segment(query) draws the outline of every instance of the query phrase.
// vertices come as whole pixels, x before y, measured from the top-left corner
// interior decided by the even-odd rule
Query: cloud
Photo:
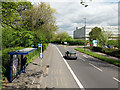
[[[100,25],[104,26],[107,25],[114,26],[118,25],[118,1],[120,0],[91,0],[93,1],[86,0],[86,4],[88,4],[88,7],[84,7],[84,6],[80,4],[80,0],[39,0],[42,1],[50,3],[51,7],[55,9],[58,13],[56,16],[55,14],[56,18],[56,22],[58,26],[60,32],[61,31],[66,31],[71,35],[75,29],[77,27],[81,27],[85,25],[85,20],[82,18],[86,18],[87,24],[88,25]],[[34,2],[37,2],[37,0],[34,0]]]
[[[58,25],[61,29],[66,30],[72,31],[75,30],[76,25],[77,26],[83,25],[82,26],[84,25],[84,20],[83,18],[87,17],[87,24],[90,25],[102,25],[100,24],[105,25],[117,25],[118,16],[117,7],[118,9],[117,3],[115,4],[100,2],[90,4],[87,8],[83,7],[83,6],[76,2],[59,2],[61,3],[56,2],[55,6],[53,6],[54,9],[55,7],[58,12],[57,19],[57,23],[59,23]]]

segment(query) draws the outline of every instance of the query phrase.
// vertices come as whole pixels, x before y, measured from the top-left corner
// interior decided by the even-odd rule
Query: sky
[[[85,19],[83,18],[86,18],[86,25],[89,26],[118,26],[118,3],[120,0],[91,0],[93,1],[89,0],[83,0],[86,2],[84,3],[88,5],[88,7],[84,7],[84,6],[80,4],[80,0],[28,0],[30,1],[34,4],[35,3],[42,2],[40,1],[45,2],[46,2],[50,4],[51,8],[52,8],[56,9],[57,13],[55,16],[56,18],[56,23],[58,27],[59,32],[65,32],[63,31],[69,32],[67,33],[71,36],[73,36],[73,32],[76,28],[77,27],[83,27],[85,24]]]

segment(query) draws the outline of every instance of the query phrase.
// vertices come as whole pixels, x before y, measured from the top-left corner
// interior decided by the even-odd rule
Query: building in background
[[[119,33],[120,34],[119,32],[118,34],[118,28],[118,26],[86,26],[86,30],[85,31],[85,27],[76,27],[76,29],[73,33],[73,38],[76,39],[89,40],[89,33],[94,27],[98,27],[102,29],[103,27],[104,31],[106,31],[109,35],[110,36],[109,40],[114,40],[118,38],[118,35]]]

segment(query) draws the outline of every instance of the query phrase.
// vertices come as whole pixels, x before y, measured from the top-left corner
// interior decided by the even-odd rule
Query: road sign
[[[91,42],[96,43],[97,43],[97,40],[94,40]]]
[[[93,46],[97,46],[97,40],[93,40],[93,42],[92,40]]]
[[[88,41],[87,46],[90,47],[90,43]]]
[[[38,44],[38,47],[41,47],[41,44]]]
[[[34,47],[34,45],[31,45],[31,47]]]

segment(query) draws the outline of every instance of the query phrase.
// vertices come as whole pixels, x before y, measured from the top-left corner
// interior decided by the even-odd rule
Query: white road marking
[[[82,89],[80,90],[85,90],[85,89],[81,83],[78,79],[76,75],[75,75],[73,71],[65,59],[63,57],[63,60],[67,66],[72,75],[79,87],[80,88]],[[61,56],[62,58],[63,56],[59,49],[55,46],[60,54]]]
[[[89,58],[85,55],[82,55],[86,58]]]
[[[102,72],[102,69],[101,69],[90,63],[89,62],[90,65]]]
[[[83,60],[84,62],[85,60],[79,57],[79,59]]]
[[[114,77],[112,78],[118,82],[120,82],[120,80],[118,80],[118,79]]]

